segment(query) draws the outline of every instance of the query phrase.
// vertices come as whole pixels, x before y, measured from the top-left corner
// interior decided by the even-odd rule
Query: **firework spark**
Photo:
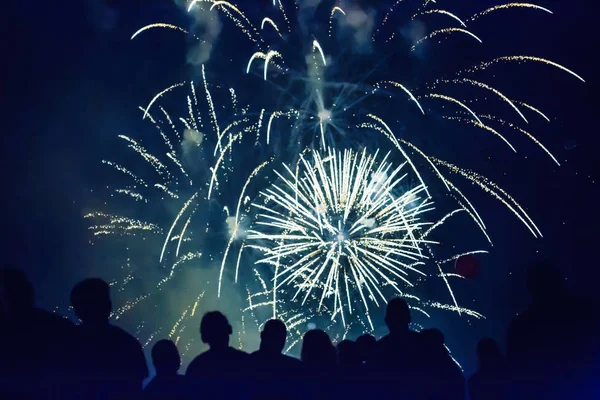
[[[517,56],[511,56],[499,57],[493,60],[488,62],[484,62],[477,66],[471,68],[462,72],[474,72],[486,69],[495,64],[502,62],[527,62],[527,61],[540,63],[552,66],[570,74],[585,83],[585,81],[582,77],[566,67],[553,61],[538,57],[532,56],[526,56],[521,55]]]
[[[171,86],[163,90],[156,95],[153,98],[145,109],[143,118],[146,118],[153,104],[162,96],[166,93],[178,87],[180,87],[184,86],[185,82],[181,82],[183,83],[178,83]]]

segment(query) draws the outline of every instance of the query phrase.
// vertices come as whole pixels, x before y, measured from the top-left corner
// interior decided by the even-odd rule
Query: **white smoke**
[[[416,207],[420,204],[419,199],[419,197],[413,192],[408,196],[406,200],[406,204],[404,208],[408,210],[412,209]]]
[[[176,4],[186,11],[186,13],[194,18],[194,23],[192,27],[192,31],[200,40],[195,42],[188,51],[187,58],[188,63],[195,66],[199,66],[205,63],[210,59],[214,45],[221,31],[222,25],[219,16],[219,11],[215,8],[211,9],[211,3],[203,2],[197,2],[188,13],[189,4],[187,0],[175,0]]]
[[[327,206],[323,204],[318,204],[316,208],[316,211],[318,215],[322,215],[326,213],[327,211]]]
[[[238,224],[236,224],[236,221],[235,216],[230,216],[226,218],[226,223],[228,230],[229,236],[233,236],[235,233],[235,238],[238,239],[245,239],[247,235],[246,231],[243,227]]]
[[[185,129],[183,135],[183,139],[181,143],[182,155],[183,162],[187,165],[194,165],[194,161],[198,160],[196,159],[196,151],[200,149],[204,137],[203,133],[200,132],[194,129]]]
[[[175,290],[165,291],[165,295],[161,298],[163,303],[157,315],[153,315],[156,319],[171,320],[176,319],[187,308],[194,303],[200,293],[205,293],[198,302],[192,317],[189,311],[189,317],[184,320],[188,337],[195,338],[190,351],[183,359],[182,370],[190,360],[198,354],[208,349],[206,344],[202,343],[200,336],[199,329],[202,317],[207,312],[216,310],[222,312],[227,318],[233,330],[229,343],[232,347],[241,348],[249,352],[257,349],[260,342],[259,328],[253,324],[252,319],[243,320],[241,310],[248,306],[248,302],[241,289],[244,286],[234,282],[233,278],[229,273],[224,273],[221,289],[221,296],[217,298],[217,283],[219,279],[220,265],[212,262],[205,258],[201,258],[200,260],[186,264],[179,273],[178,280],[187,290],[183,291]],[[232,271],[235,265],[228,265],[228,271]],[[160,334],[168,334],[168,331],[164,332]]]
[[[336,15],[339,33],[342,35],[349,35],[352,40],[352,49],[360,53],[369,53],[372,49],[372,43],[373,31],[375,26],[376,12],[374,9],[363,10],[355,5],[350,5],[345,8],[346,16],[338,13]]]
[[[402,29],[400,33],[405,38],[413,45],[417,43],[421,39],[427,35],[427,28],[424,22],[417,20],[412,20],[406,27]]]
[[[384,185],[388,178],[387,172],[383,171],[385,172],[373,173],[371,177],[370,187],[370,191],[375,192],[379,191],[383,184]]]
[[[94,28],[100,31],[109,31],[114,29],[118,21],[118,12],[116,9],[109,6],[106,1],[96,0],[88,0],[85,2],[90,21]]]
[[[321,65],[321,60],[315,58],[316,52],[311,52],[305,56],[305,60],[307,65],[307,75],[309,79],[312,94],[313,93],[323,93],[323,81],[321,77],[324,73],[325,66]]]
[[[315,8],[320,4],[322,0],[298,0],[298,6],[300,9],[311,8]]]
[[[203,141],[204,135],[200,132],[194,129],[184,129],[183,140],[181,144],[182,150],[185,153],[189,153],[192,149],[200,147]]]

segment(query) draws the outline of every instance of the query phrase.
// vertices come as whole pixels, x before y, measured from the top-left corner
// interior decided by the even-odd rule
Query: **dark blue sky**
[[[19,0],[3,5],[8,17],[4,32],[2,108],[2,173],[4,221],[3,251],[5,264],[24,267],[34,280],[40,304],[50,307],[67,300],[71,286],[87,274],[101,270],[104,259],[89,251],[87,225],[81,216],[90,205],[90,190],[104,183],[98,161],[120,148],[113,137],[136,128],[136,106],[146,103],[153,94],[189,73],[185,63],[186,43],[163,45],[158,35],[150,37],[143,46],[129,41],[132,32],[142,25],[158,20],[186,22],[179,10],[168,1],[29,1]],[[512,313],[526,304],[522,279],[526,264],[536,258],[549,258],[560,265],[572,288],[586,297],[597,297],[597,248],[599,158],[597,52],[600,44],[590,0],[555,1],[541,0],[537,3],[555,11],[553,16],[514,12],[486,33],[486,46],[508,50],[504,54],[527,54],[543,56],[568,66],[587,79],[586,85],[544,66],[523,66],[502,83],[554,117],[553,123],[536,134],[556,155],[564,166],[557,168],[534,146],[524,146],[518,157],[496,156],[494,148],[467,141],[461,144],[460,157],[482,159],[491,154],[493,160],[476,168],[510,191],[526,207],[546,237],[536,241],[498,205],[486,201],[484,208],[496,246],[482,265],[482,276],[471,285],[479,307],[495,316],[477,328],[477,333],[499,337]],[[484,8],[481,1],[452,2],[448,7],[457,12]],[[469,57],[459,53],[443,53],[443,57]],[[467,327],[455,333],[469,335]]]

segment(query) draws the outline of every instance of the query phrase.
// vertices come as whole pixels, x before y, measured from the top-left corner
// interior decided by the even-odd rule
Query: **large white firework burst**
[[[369,302],[379,305],[379,299],[385,304],[387,299],[381,288],[388,285],[401,295],[399,281],[411,286],[408,278],[409,272],[426,275],[412,266],[424,257],[422,246],[427,242],[422,236],[423,227],[430,224],[421,218],[433,207],[422,184],[406,191],[408,173],[404,173],[403,164],[394,168],[386,156],[378,163],[377,154],[370,155],[365,151],[357,153],[350,150],[340,151],[329,148],[324,155],[313,151],[311,159],[301,158],[296,172],[285,166],[285,174],[277,173],[282,184],[275,184],[260,193],[264,203],[252,203],[258,210],[256,228],[249,231],[248,241],[259,241],[265,256],[257,262],[273,265],[276,270],[274,275],[275,289],[291,284],[295,290],[294,298],[302,293],[304,305],[313,290],[320,291],[317,310],[321,308],[325,299],[331,299],[332,318],[339,312],[345,325],[345,313],[352,314],[355,297],[359,296],[368,316]]]

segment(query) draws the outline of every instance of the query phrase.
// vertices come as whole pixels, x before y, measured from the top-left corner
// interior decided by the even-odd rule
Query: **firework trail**
[[[498,5],[487,9],[481,12],[476,14],[469,19],[469,21],[474,21],[493,12],[506,9],[513,8],[529,8],[544,11],[550,14],[554,13],[548,9],[534,4],[526,3],[507,3],[509,4]]]
[[[183,83],[178,83],[171,86],[165,89],[160,92],[153,98],[145,109],[143,118],[147,117],[151,107],[160,97],[174,89],[185,85],[185,82],[181,82]]]
[[[271,18],[267,17],[265,17],[262,22],[261,25],[261,30],[264,30],[265,23],[269,23],[281,38],[283,38],[279,29],[276,24]]]
[[[438,9],[434,9],[432,10],[427,10],[418,14],[416,14],[411,18],[414,19],[421,15],[435,14],[439,14],[446,15],[454,19],[460,23],[463,27],[466,27],[466,25],[459,17],[452,13],[445,10]]]
[[[552,66],[570,74],[585,83],[585,80],[580,76],[571,70],[559,64],[549,60],[543,58],[531,56],[511,56],[499,57],[489,62],[484,62],[477,66],[467,69],[462,72],[475,72],[487,69],[495,64],[502,62],[527,62],[527,61],[540,63]]]
[[[130,40],[132,40],[140,34],[150,29],[157,28],[166,28],[174,30],[177,30],[186,34],[190,33],[189,32],[182,28],[178,26],[170,24],[164,23],[155,23],[143,27],[136,32],[131,36]]]
[[[528,121],[515,104],[507,97],[499,91],[492,87],[481,82],[476,81],[471,79],[464,78],[464,79],[452,81],[455,83],[467,83],[472,85],[492,92],[495,94],[512,107],[527,124]]]
[[[531,110],[535,112],[543,118],[548,122],[552,122],[550,120],[543,112],[536,108],[526,103],[518,101],[513,101],[513,102]]]
[[[560,163],[557,159],[541,142],[528,132],[521,128],[511,123],[499,118],[489,115],[482,115],[482,118],[497,122],[505,126],[507,126],[524,134],[537,145],[560,167]]]
[[[413,52],[417,46],[425,41],[433,38],[439,35],[452,33],[457,32],[469,35],[480,43],[483,43],[481,39],[471,32],[465,29],[452,27],[453,28],[445,28],[437,30],[422,38],[418,40],[415,44],[411,49]]]
[[[383,81],[385,82],[380,82],[375,84],[374,91],[374,93],[383,86],[390,85],[401,89],[409,95],[410,99],[416,103],[422,113],[425,114],[425,112],[419,102],[412,93],[412,92],[408,90],[405,86],[397,82],[391,81]]]
[[[468,111],[477,121],[478,123],[483,125],[482,121],[480,119],[470,108],[460,101],[449,96],[436,94],[429,94],[424,97],[437,98],[442,99],[457,104],[461,107]]]

